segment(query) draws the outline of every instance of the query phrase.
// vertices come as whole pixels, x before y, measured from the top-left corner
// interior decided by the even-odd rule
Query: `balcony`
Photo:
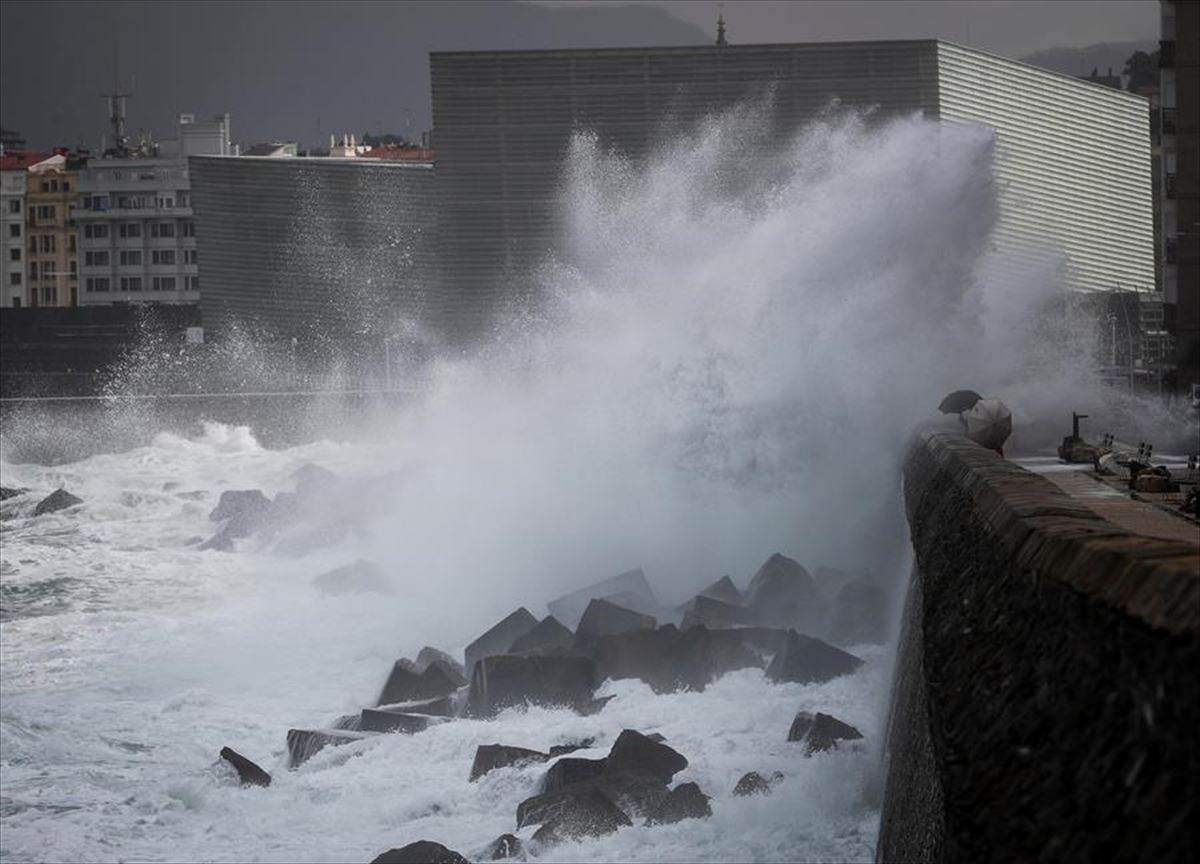
[[[1161,114],[1161,133],[1173,135],[1177,133],[1177,108],[1160,108]]]
[[[1159,67],[1162,69],[1174,68],[1175,64],[1175,52],[1176,44],[1175,40],[1160,40],[1159,59]]]

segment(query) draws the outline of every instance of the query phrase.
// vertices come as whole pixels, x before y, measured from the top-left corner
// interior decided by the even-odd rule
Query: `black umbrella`
[[[948,414],[958,414],[972,409],[983,397],[974,391],[970,390],[960,390],[951,393],[943,399],[939,406],[940,412]]]

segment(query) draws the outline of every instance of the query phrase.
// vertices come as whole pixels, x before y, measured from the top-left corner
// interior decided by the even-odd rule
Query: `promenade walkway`
[[[1017,459],[1016,463],[1035,473],[1039,473],[1072,497],[1110,522],[1137,534],[1200,546],[1200,525],[1184,517],[1174,515],[1154,504],[1133,499],[1128,492],[1108,484],[1093,475],[1089,466],[1064,465],[1056,459]]]

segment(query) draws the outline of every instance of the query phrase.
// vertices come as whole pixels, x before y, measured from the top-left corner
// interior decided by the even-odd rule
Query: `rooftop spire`
[[[715,44],[719,47],[723,47],[727,45],[726,36],[725,23],[723,18],[723,14],[719,13],[717,25],[717,36]]]

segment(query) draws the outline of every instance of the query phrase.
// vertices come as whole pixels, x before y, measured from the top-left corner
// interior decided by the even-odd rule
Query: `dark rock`
[[[33,512],[34,516],[56,512],[83,503],[83,499],[77,497],[63,489],[57,489],[37,504]]]
[[[29,491],[28,489],[22,488],[4,487],[0,486],[0,501],[21,495]]]
[[[824,605],[817,592],[811,576],[798,562],[776,553],[761,567],[752,579],[746,593],[746,604],[757,616],[761,623],[774,626],[795,627],[806,630],[816,629],[820,626],[824,617]]]
[[[560,597],[548,604],[549,613],[567,627],[573,627],[577,625],[591,600],[619,594],[636,594],[652,608],[657,608],[658,602],[650,588],[641,569],[635,569],[590,585],[572,593]]]
[[[490,844],[486,849],[483,857],[487,860],[502,860],[517,857],[522,853],[522,845],[520,841],[515,835],[506,833],[502,835]]]
[[[646,772],[607,770],[597,777],[570,785],[554,792],[548,792],[526,799],[517,808],[517,828],[553,821],[559,809],[570,804],[570,799],[589,796],[594,789],[628,815],[647,816],[660,811],[670,794],[668,787],[658,778]]]
[[[577,712],[582,716],[592,716],[601,712],[604,708],[616,695],[609,695],[602,697],[597,697],[575,706]]]
[[[549,758],[547,754],[523,748],[495,744],[479,746],[476,752],[469,779],[472,782],[492,770],[513,765],[527,764],[533,762],[544,762]]]
[[[346,731],[361,731],[361,712],[356,714],[343,715],[336,719],[330,728],[335,730]]]
[[[541,787],[543,793],[555,792],[573,784],[582,782],[596,778],[605,771],[606,759],[587,759],[571,757],[564,757],[554,762],[544,776]]]
[[[534,629],[539,622],[525,607],[520,607],[480,636],[465,649],[465,672],[469,678],[472,674],[476,663],[485,657],[505,654],[514,641]]]
[[[468,860],[458,853],[438,843],[423,840],[398,848],[390,849],[371,860],[371,864],[468,864]]]
[[[590,654],[595,660],[598,680],[635,678],[644,681],[657,693],[672,692],[676,687],[673,669],[674,651],[680,633],[676,628],[670,625],[654,630],[637,630],[601,637],[590,646]]]
[[[468,682],[463,665],[447,653],[426,645],[417,655],[416,664],[418,671],[423,671],[431,665],[438,665],[453,680],[458,682],[457,686],[465,686]]]
[[[433,699],[402,703],[386,703],[375,707],[383,710],[436,717],[454,717],[457,713],[456,701],[453,694]]]
[[[576,630],[577,638],[597,637],[616,634],[634,630],[654,630],[658,624],[654,618],[622,607],[601,599],[594,599],[589,602]]]
[[[867,581],[857,581],[846,584],[839,592],[834,605],[833,622],[830,633],[830,640],[842,644],[883,643],[888,636],[887,594],[882,587]]]
[[[313,584],[321,593],[329,595],[338,595],[360,593],[371,593],[390,594],[394,593],[394,586],[378,565],[363,559],[359,559],[352,563],[320,575],[313,580]]]
[[[543,843],[590,836],[597,837],[616,831],[619,827],[633,825],[628,815],[616,805],[602,789],[592,784],[584,784],[556,793],[545,794],[522,802],[518,809],[518,828],[528,825],[542,823],[545,831],[536,832],[533,839]]]
[[[233,541],[236,537],[235,532],[232,532],[227,529],[224,529],[212,537],[200,544],[197,548],[201,550],[231,551],[233,548]]]
[[[376,708],[364,708],[361,713],[361,730],[380,733],[399,732],[405,734],[413,734],[426,730],[433,721],[429,715],[410,713],[399,711]]]
[[[625,729],[620,734],[610,751],[607,761],[606,769],[611,772],[629,772],[647,775],[664,784],[669,783],[674,774],[687,767],[688,760],[668,745],[653,740],[635,730]]]
[[[548,649],[565,649],[570,648],[574,640],[574,633],[550,614],[544,618],[530,631],[519,637],[512,643],[506,653],[517,654],[531,652],[544,652]]]
[[[468,700],[468,715],[474,717],[490,717],[509,707],[526,704],[570,706],[583,706],[592,701],[596,684],[595,665],[590,658],[570,656],[530,656],[501,655],[484,658],[475,664]]]
[[[419,674],[413,671],[414,667],[408,660],[396,661],[376,705],[385,705],[434,699],[449,695],[457,690],[459,685],[439,665],[431,665]]]
[[[742,776],[734,787],[733,792],[733,796],[747,796],[759,794],[769,794],[771,789],[771,783],[756,772],[752,771]]]
[[[595,658],[599,680],[636,678],[645,682],[657,693],[672,692],[681,688],[702,690],[712,681],[728,672],[743,668],[762,668],[762,658],[744,644],[743,629],[725,630],[709,630],[701,624],[682,632],[669,625],[653,631],[645,630],[632,631],[601,637],[589,646],[590,654]]]
[[[551,758],[568,754],[576,751],[582,749],[590,748],[595,742],[593,738],[587,738],[580,741],[566,744],[552,746],[548,751]]]
[[[363,739],[370,736],[361,732],[354,732],[342,730],[311,730],[289,729],[287,733],[287,745],[289,756],[289,767],[295,768],[302,764],[327,746],[339,746]]]
[[[767,678],[775,682],[818,683],[855,672],[863,664],[860,659],[821,640],[791,631],[783,650],[776,654],[766,670]]]
[[[689,818],[707,818],[711,816],[710,798],[703,793],[695,782],[682,783],[671,791],[647,816],[647,821],[651,824],[672,824]]]
[[[258,515],[270,509],[273,503],[265,496],[261,490],[231,490],[222,492],[216,507],[210,512],[209,519],[213,521],[221,521],[237,518],[244,518],[250,515]]]
[[[734,639],[762,656],[773,656],[781,652],[786,647],[789,630],[783,628],[765,627],[740,627],[725,629],[712,629],[712,636],[716,639]]]
[[[758,654],[746,647],[739,638],[720,635],[723,631],[712,631],[701,625],[684,631],[679,635],[674,651],[672,670],[676,686],[702,692],[710,683],[731,671],[748,668],[762,668],[762,661]]]
[[[622,591],[604,595],[596,599],[600,599],[622,608],[637,612],[655,619],[662,611],[656,600],[636,591]]]
[[[857,729],[829,715],[819,712],[814,715],[808,712],[801,711],[796,716],[792,724],[787,737],[788,742],[801,742],[805,744],[807,756],[816,752],[837,749],[837,740],[855,740],[864,737]]]
[[[730,604],[739,605],[745,603],[742,594],[733,582],[730,575],[726,575],[701,591],[698,596],[710,597]]]
[[[271,776],[259,766],[250,760],[228,747],[223,747],[219,754],[221,758],[230,763],[236,770],[242,785],[254,785],[266,787],[271,785]]]
[[[685,614],[681,628],[685,630],[698,624],[704,624],[712,627],[750,625],[758,623],[757,613],[742,606],[728,603],[711,597],[699,595],[691,603],[691,609]]]

